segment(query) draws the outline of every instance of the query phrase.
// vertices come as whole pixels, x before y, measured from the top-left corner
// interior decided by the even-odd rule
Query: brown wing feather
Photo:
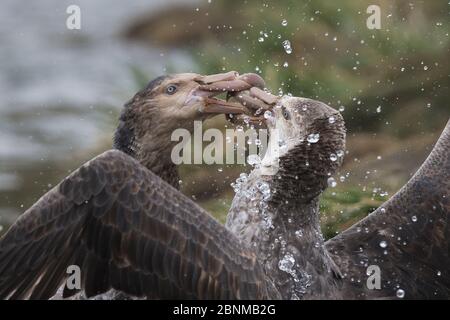
[[[95,295],[113,288],[132,295],[154,298],[230,298],[253,299],[267,298],[266,280],[253,252],[248,249],[228,231],[188,198],[159,178],[130,157],[119,151],[107,151],[83,166],[64,180],[22,215],[0,241],[0,298],[22,298],[45,299],[50,298],[67,277],[66,270],[69,265],[76,264],[81,268],[82,286],[87,296]],[[67,289],[64,294],[68,295],[76,293]]]
[[[377,298],[396,297],[396,292],[399,288],[405,291],[405,298],[450,298],[450,120],[430,155],[412,179],[388,201],[362,221],[327,242],[326,246],[346,277],[342,285],[346,298]],[[369,290],[366,285],[367,278],[366,271],[368,265],[378,265],[381,270],[381,290]],[[384,249],[382,240],[388,245]]]

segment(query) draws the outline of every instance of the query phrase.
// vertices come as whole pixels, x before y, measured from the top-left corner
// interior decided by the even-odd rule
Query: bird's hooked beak
[[[240,103],[234,103],[216,98],[214,97],[224,92],[231,93],[237,93],[246,90],[248,90],[253,87],[264,88],[265,84],[264,80],[259,75],[251,73],[240,75],[234,71],[230,72],[203,76],[199,76],[194,79],[199,85],[199,86],[192,90],[188,97],[187,104],[198,102],[199,100],[203,101],[202,107],[199,111],[204,114],[239,114],[248,112],[248,109]]]

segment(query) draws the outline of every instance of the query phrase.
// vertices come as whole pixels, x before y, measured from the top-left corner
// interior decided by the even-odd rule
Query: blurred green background
[[[116,83],[104,90],[114,91],[115,102],[100,99],[76,109],[75,116],[89,118],[96,130],[86,138],[92,143],[78,147],[65,139],[67,133],[56,130],[44,137],[49,149],[53,139],[61,138],[66,149],[49,153],[40,161],[18,163],[14,158],[6,158],[4,170],[19,177],[15,188],[0,188],[0,216],[5,226],[67,173],[94,155],[109,148],[120,105],[117,101],[124,101],[159,72],[183,72],[214,73],[232,70],[261,73],[273,93],[307,97],[323,101],[342,112],[348,128],[347,149],[344,165],[336,175],[337,186],[326,191],[321,201],[323,231],[327,238],[346,228],[366,215],[397,191],[410,177],[426,157],[450,116],[449,96],[450,74],[449,51],[450,47],[449,28],[450,3],[445,1],[255,1],[205,0],[201,1],[168,1],[148,8],[144,5],[122,13],[128,16],[123,22],[115,24],[115,32],[106,36],[112,43],[121,43],[125,48],[138,47],[139,53],[134,55],[125,49],[120,53],[129,59],[107,60],[105,68],[117,68],[117,63],[124,67],[117,72],[130,80],[125,83]],[[183,190],[223,222],[233,196],[231,184],[241,172],[250,170],[249,166],[197,166],[181,167]],[[56,99],[51,103],[46,102],[38,112],[63,113],[72,118],[70,99]],[[369,30],[366,25],[368,5],[377,4],[381,10],[381,30]],[[62,35],[76,47],[100,45],[89,42],[90,27],[83,32]],[[228,126],[223,118],[214,118],[203,128]],[[288,53],[282,45],[288,39],[293,52]],[[110,7],[120,12],[122,4],[115,2]],[[10,120],[19,123],[24,115],[20,114]],[[82,1],[82,12],[89,9],[90,4]],[[147,61],[146,52],[153,52]],[[86,66],[86,74],[93,69]],[[40,135],[38,129],[32,136]],[[158,67],[148,68],[153,63]]]

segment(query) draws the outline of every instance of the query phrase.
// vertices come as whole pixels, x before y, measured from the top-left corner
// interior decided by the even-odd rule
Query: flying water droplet
[[[337,184],[336,180],[332,177],[331,177],[329,178],[328,178],[327,182],[329,187],[333,188],[337,186]]]
[[[289,40],[284,40],[282,44],[284,49],[287,54],[291,54],[292,53],[292,49],[291,44]]]
[[[330,156],[330,160],[334,162],[338,159],[337,155],[333,153],[331,153]]]
[[[284,18],[281,22],[281,25],[285,27],[288,25],[288,21],[285,19]]]
[[[386,248],[387,246],[387,242],[383,240],[383,241],[380,242],[379,245],[381,248]]]
[[[299,229],[300,230],[295,231],[295,236],[299,238],[303,236],[303,231]]]
[[[336,120],[334,116],[330,116],[328,119],[328,122],[331,124],[333,124]]]
[[[264,117],[266,119],[268,119],[272,117],[273,116],[271,111],[267,110],[266,112],[265,110]]]
[[[413,215],[411,218],[411,219],[413,222],[417,222],[417,216]]]
[[[338,112],[343,112],[345,109],[346,108],[342,105],[341,105],[338,110],[340,111]]]
[[[264,38],[263,37],[259,37],[258,40],[258,42],[262,43],[263,41],[264,43]]]
[[[378,106],[376,110],[377,113],[381,113],[381,106]]]
[[[398,289],[396,292],[396,296],[401,299],[405,297],[405,291],[402,289]]]
[[[319,133],[314,133],[316,134],[312,133],[314,134],[309,134],[307,138],[307,141],[310,143],[317,143],[319,141],[320,135]]]

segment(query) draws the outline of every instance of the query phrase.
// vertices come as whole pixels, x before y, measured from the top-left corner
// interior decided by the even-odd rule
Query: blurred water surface
[[[192,63],[185,53],[174,50],[166,52],[126,41],[120,34],[140,14],[175,4],[196,2],[192,0],[161,0],[124,2],[117,0],[95,0],[59,1],[43,0],[26,2],[11,0],[2,0],[0,14],[0,224],[8,222],[35,200],[36,195],[44,192],[52,186],[48,182],[65,173],[67,166],[57,164],[71,161],[74,156],[101,145],[107,149],[118,110],[137,89],[136,78],[132,70],[138,70],[149,77],[164,73],[167,64],[187,69]],[[70,30],[66,28],[67,6],[75,4],[81,7],[81,30]]]

